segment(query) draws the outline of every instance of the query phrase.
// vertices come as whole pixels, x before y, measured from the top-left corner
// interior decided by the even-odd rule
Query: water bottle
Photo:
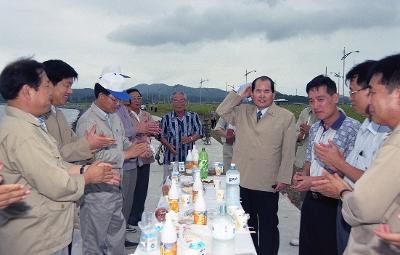
[[[229,209],[230,206],[240,206],[240,186],[239,188],[240,180],[240,174],[238,170],[236,168],[236,164],[232,163],[229,170],[226,173],[226,192],[225,196],[226,200],[226,205]]]
[[[202,180],[207,179],[208,175],[208,155],[204,147],[203,146],[202,150],[199,155],[199,165],[201,178]]]
[[[170,212],[166,214],[166,221],[162,230],[161,235],[160,255],[176,255],[177,253],[177,235],[176,228],[173,224],[171,218]]]

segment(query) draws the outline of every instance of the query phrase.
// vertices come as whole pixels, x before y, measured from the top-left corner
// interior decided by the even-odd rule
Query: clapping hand
[[[115,139],[104,136],[106,135],[99,134],[101,135],[96,134],[96,124],[95,124],[88,130],[86,130],[84,135],[86,139],[89,144],[91,150],[95,150],[107,147],[113,144],[115,144]]]

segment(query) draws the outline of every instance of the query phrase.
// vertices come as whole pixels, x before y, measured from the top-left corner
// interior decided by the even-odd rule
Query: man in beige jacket
[[[43,120],[39,117],[49,111],[52,86],[41,63],[30,59],[20,59],[6,66],[0,75],[0,93],[7,102],[6,114],[0,126],[0,160],[5,165],[2,174],[5,184],[21,184],[32,191],[24,200],[23,205],[24,211],[14,218],[10,218],[0,229],[0,254],[24,255],[29,254],[68,254],[67,245],[71,242],[74,207],[72,203],[83,195],[85,183],[113,183],[113,173],[110,165],[97,162],[85,170],[83,166],[70,164],[64,161],[61,156],[54,139],[48,132]]]
[[[51,101],[51,110],[46,115],[45,123],[49,132],[57,141],[63,159],[68,162],[74,162],[89,159],[93,157],[93,152],[97,149],[106,147],[114,143],[114,139],[98,135],[94,126],[88,131],[84,137],[78,137],[68,124],[62,111],[56,108],[65,105],[67,101],[72,93],[72,86],[74,82],[78,77],[77,72],[68,64],[61,60],[49,60],[42,63],[43,64],[47,75],[54,87],[53,89]]]
[[[217,113],[229,123],[236,126],[237,130],[232,162],[236,163],[240,174],[240,189],[243,209],[250,214],[249,226],[253,227],[257,233],[251,235],[258,254],[278,254],[279,242],[278,218],[277,213],[278,209],[279,191],[291,183],[291,177],[295,156],[295,118],[293,114],[273,103],[275,93],[273,80],[266,76],[261,76],[253,81],[252,85],[243,90],[240,95],[231,91],[217,109]],[[243,98],[251,96],[255,104],[240,104]]]

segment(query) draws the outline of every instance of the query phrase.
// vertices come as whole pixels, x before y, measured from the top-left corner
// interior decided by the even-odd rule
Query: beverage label
[[[175,242],[173,243],[162,243],[160,247],[160,255],[176,255],[177,253],[177,243]]]
[[[148,251],[152,251],[156,249],[158,245],[158,239],[155,233],[148,234],[144,234],[143,231],[140,238],[140,242],[142,246],[142,249],[147,252]]]
[[[194,223],[198,225],[207,225],[207,211],[194,211]]]
[[[240,184],[240,174],[230,174],[226,176],[226,184]]]
[[[179,206],[178,199],[169,199],[169,209],[174,211],[178,213],[179,211]]]
[[[180,173],[185,172],[185,162],[179,162],[178,165],[178,169]]]
[[[196,202],[198,194],[198,191],[192,190],[192,198],[193,204]]]

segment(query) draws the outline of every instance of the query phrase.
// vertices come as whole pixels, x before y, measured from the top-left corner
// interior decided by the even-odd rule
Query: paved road
[[[298,237],[300,220],[300,212],[289,200],[286,195],[281,195],[279,202],[279,210],[278,214],[279,218],[280,244],[279,255],[291,255],[298,254],[298,247],[294,247],[289,244],[290,240]],[[150,179],[148,193],[145,206],[145,211],[155,211],[158,202],[161,194],[161,182],[163,174],[163,167],[158,165],[156,162],[151,165]],[[212,138],[211,145],[204,145],[201,140],[197,141],[196,145],[199,151],[204,146],[208,152],[209,158],[209,162],[222,162],[222,146],[219,142]],[[139,233],[128,233],[127,238],[132,241],[139,241]],[[80,255],[81,245],[78,243],[74,248],[73,255]],[[156,149],[159,145],[158,141],[152,141],[153,145]],[[133,254],[135,250],[133,249],[127,250],[128,254]]]

